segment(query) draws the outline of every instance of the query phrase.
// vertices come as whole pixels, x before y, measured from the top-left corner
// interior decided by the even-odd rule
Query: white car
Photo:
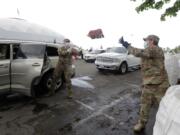
[[[94,50],[90,52],[85,54],[84,57],[84,59],[86,62],[91,61],[89,62],[94,62],[96,59],[97,55],[105,52],[105,50],[101,49],[99,50]]]
[[[106,69],[109,70],[114,70],[119,71],[123,74],[127,72],[128,70],[128,68],[135,67],[140,67],[140,62],[141,62],[140,58],[138,58],[130,54],[129,55],[127,49],[123,48],[125,47],[113,47],[111,48],[105,53],[104,53],[97,55],[97,57],[95,63],[96,66],[99,71]]]

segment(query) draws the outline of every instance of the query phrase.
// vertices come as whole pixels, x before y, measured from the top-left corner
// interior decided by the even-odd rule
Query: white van
[[[29,96],[36,96],[40,89],[43,90],[49,90],[51,83],[52,79],[51,79],[53,71],[58,60],[58,55],[57,50],[61,45],[64,39],[64,37],[45,28],[28,22],[24,20],[15,18],[11,18],[9,19],[0,19],[0,94],[5,93],[15,92],[19,92]],[[56,89],[58,89],[62,86],[64,75],[58,80]],[[75,73],[75,67],[76,66],[72,65],[72,77]],[[37,87],[40,86],[42,87]]]

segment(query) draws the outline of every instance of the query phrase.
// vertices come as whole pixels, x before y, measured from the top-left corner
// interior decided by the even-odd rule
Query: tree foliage
[[[167,52],[170,53],[174,53],[172,54],[177,53],[175,54],[180,53],[180,45],[178,46],[177,46],[173,49],[168,48],[170,47],[164,48],[163,49],[166,54]]]
[[[166,4],[170,3],[173,0],[158,0],[160,1],[152,0],[143,0],[143,1],[136,9],[136,10],[138,13],[142,12],[146,10],[153,9],[159,10],[163,8]],[[165,21],[167,16],[172,17],[176,17],[178,12],[180,9],[180,0],[176,0],[173,5],[173,6],[166,8],[166,9],[163,14],[162,14],[160,19],[162,20],[160,21]],[[130,0],[133,1],[138,1],[136,0]]]
[[[171,50],[176,53],[180,53],[180,45],[178,46],[173,49]]]

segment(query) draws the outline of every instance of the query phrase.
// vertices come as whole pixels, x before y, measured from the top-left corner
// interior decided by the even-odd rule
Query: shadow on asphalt
[[[13,110],[20,109],[26,106],[32,106],[33,104],[34,108],[32,111],[34,114],[37,114],[44,110],[48,109],[48,105],[43,103],[41,103],[37,100],[30,97],[19,94],[13,94],[11,95],[1,95],[0,98],[0,112],[4,112],[8,111],[12,109]]]
[[[17,105],[19,106],[19,105],[23,106],[29,103],[32,99],[26,96],[18,94],[13,94],[11,95],[1,95],[0,98],[0,112],[8,111],[9,110],[13,108]]]

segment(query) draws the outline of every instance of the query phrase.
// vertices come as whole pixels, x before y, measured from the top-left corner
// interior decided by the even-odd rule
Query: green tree
[[[159,1],[155,0],[143,0],[143,1],[136,9],[136,10],[138,13],[142,12],[146,10],[153,9],[159,10],[163,8],[166,5],[172,1],[174,0],[157,0]],[[162,14],[160,19],[162,20],[160,21],[165,21],[167,16],[172,17],[176,17],[178,12],[180,9],[180,0],[176,0],[173,5],[174,6],[171,6],[167,8],[166,9],[163,14]],[[130,0],[133,1],[138,1],[136,0]]]
[[[176,53],[180,53],[180,45],[176,47],[172,50]]]
[[[170,52],[171,50],[168,46],[167,48],[163,48],[163,51],[166,53]]]

